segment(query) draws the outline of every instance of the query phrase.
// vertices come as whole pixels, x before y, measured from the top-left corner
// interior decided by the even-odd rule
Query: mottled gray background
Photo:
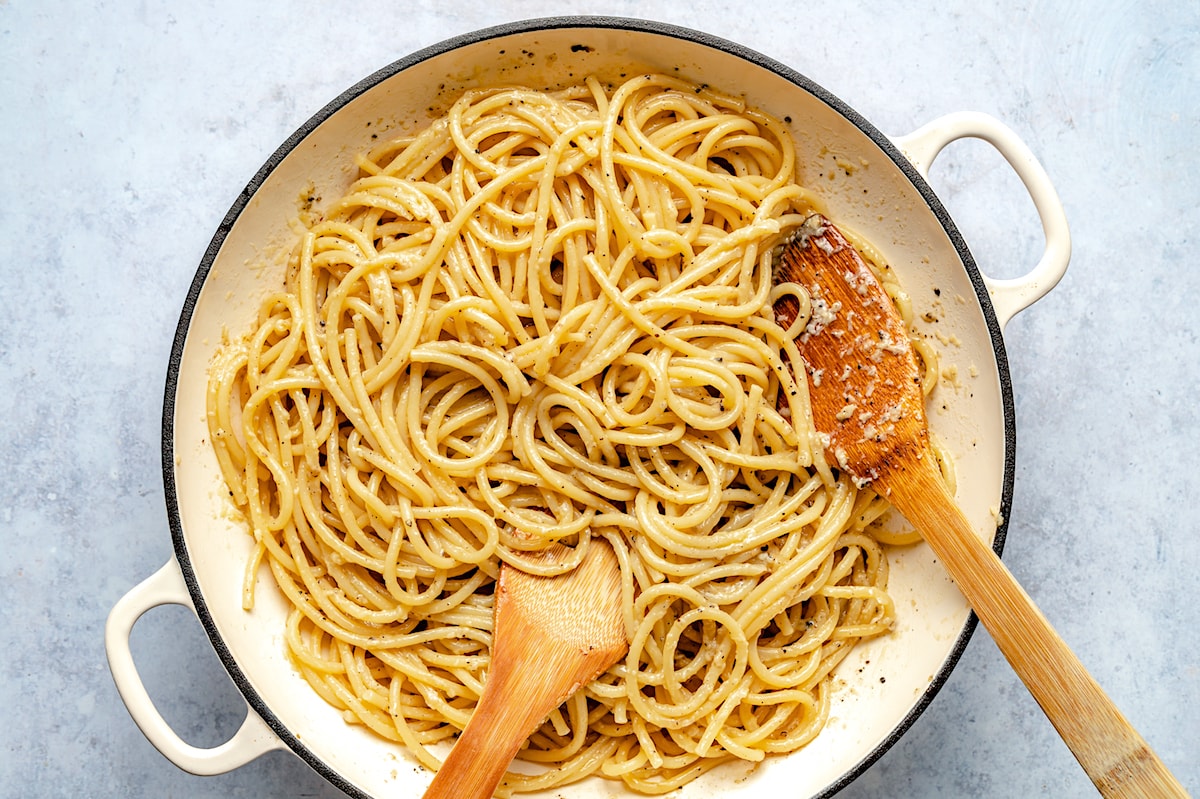
[[[1073,266],[1055,292],[1011,323],[1007,343],[1015,388],[1019,441],[1014,512],[1005,559],[1103,685],[1192,791],[1200,794],[1200,636],[1197,632],[1198,513],[1197,330],[1200,165],[1200,5],[1172,0],[1129,1],[825,3],[633,0],[450,0],[429,4],[194,0],[188,3],[0,0],[0,455],[0,794],[6,797],[336,797],[342,795],[291,755],[276,753],[226,776],[199,779],[177,770],[145,741],[126,713],[109,678],[102,643],[103,619],[119,597],[171,557],[159,461],[160,412],[167,356],[183,296],[212,232],[247,180],[290,132],[349,84],[414,49],[481,26],[556,13],[606,13],[676,22],[734,39],[797,68],[838,95],[889,134],[905,133],[945,112],[968,109],[991,112],[1016,129],[1043,161],[1063,197],[1075,239]],[[985,633],[979,631],[946,687],[901,742],[843,793],[847,797],[1088,797],[1091,787]],[[143,676],[169,720],[193,743],[215,746],[235,730],[244,708],[194,620],[177,607],[148,613],[132,638]],[[933,179],[981,264],[996,276],[1021,273],[1040,249],[1040,233],[1031,205],[1008,169],[984,146],[960,142],[936,166]]]

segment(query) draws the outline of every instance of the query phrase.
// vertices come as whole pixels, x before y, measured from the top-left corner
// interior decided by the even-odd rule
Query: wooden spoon
[[[495,616],[491,661],[482,695],[472,717],[424,795],[425,799],[484,799],[491,797],[523,743],[554,708],[621,658],[628,646],[623,619],[619,565],[611,546],[601,539],[593,539],[577,569],[555,577],[539,577],[509,566],[502,567],[495,598]],[[567,551],[558,545],[545,553],[551,559]]]
[[[929,443],[920,374],[905,327],[889,297],[854,248],[830,222],[815,215],[783,250],[776,263],[775,283],[795,283],[807,290],[813,302],[811,320],[795,341],[806,363],[815,430],[829,438],[824,448],[827,461],[887,498],[924,536],[1024,684],[1028,688],[1102,795],[1110,797],[1187,797],[1187,793],[1095,681],[996,555],[965,519],[945,485]],[[777,319],[786,327],[797,317],[796,299],[785,296],[776,306]]]

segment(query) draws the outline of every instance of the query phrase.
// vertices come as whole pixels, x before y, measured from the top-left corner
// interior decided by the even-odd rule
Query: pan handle
[[[138,673],[130,647],[130,634],[135,623],[148,610],[166,604],[182,605],[196,612],[178,563],[173,557],[162,568],[124,595],[113,608],[108,617],[105,630],[105,643],[108,661],[117,688],[133,719],[147,739],[169,760],[180,768],[197,775],[208,776],[231,771],[272,750],[285,748],[283,743],[249,706],[246,717],[237,732],[225,743],[213,748],[199,748],[186,743],[169,725],[153,703]]]
[[[1027,145],[1008,127],[993,117],[980,112],[957,112],[938,118],[907,135],[892,140],[922,176],[927,178],[930,166],[946,145],[963,138],[976,138],[991,144],[1012,167],[1028,191],[1040,218],[1045,239],[1045,250],[1035,267],[1023,276],[1010,279],[996,279],[983,274],[1001,330],[1019,312],[1028,307],[1054,288],[1067,269],[1071,252],[1070,235],[1063,206],[1046,172]]]

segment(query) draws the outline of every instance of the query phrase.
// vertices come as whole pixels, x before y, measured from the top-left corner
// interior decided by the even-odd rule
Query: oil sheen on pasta
[[[212,441],[230,492],[255,540],[244,597],[248,610],[262,564],[293,607],[285,631],[290,657],[316,692],[355,722],[407,747],[428,768],[469,719],[488,672],[493,586],[502,562],[545,573],[527,555],[558,541],[574,552],[557,570],[571,569],[594,539],[608,539],[621,559],[629,656],[552,713],[518,757],[540,766],[506,778],[503,793],[549,788],[595,773],[647,794],[671,791],[730,758],[751,761],[801,748],[819,733],[830,711],[831,671],[858,641],[885,633],[895,622],[878,520],[888,506],[825,465],[811,424],[806,384],[791,368],[801,359],[772,314],[771,251],[814,210],[815,200],[797,181],[794,147],[782,123],[716,91],[663,76],[643,75],[614,86],[593,79],[551,94],[510,87],[469,91],[427,129],[361,155],[357,182],[309,224],[290,261],[285,285],[263,303],[253,331],[222,346],[212,366],[208,403]]]

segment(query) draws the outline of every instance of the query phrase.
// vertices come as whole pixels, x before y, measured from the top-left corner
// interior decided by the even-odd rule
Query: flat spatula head
[[[826,438],[825,455],[830,462],[864,484],[880,477],[898,457],[907,455],[913,448],[926,449],[928,435],[920,370],[903,321],[882,284],[847,238],[825,218],[814,214],[783,247],[775,266],[775,284],[795,283],[806,292],[812,305],[807,323],[795,340],[806,367],[815,429]],[[786,296],[776,306],[777,320],[787,328],[793,324],[801,303]]]

